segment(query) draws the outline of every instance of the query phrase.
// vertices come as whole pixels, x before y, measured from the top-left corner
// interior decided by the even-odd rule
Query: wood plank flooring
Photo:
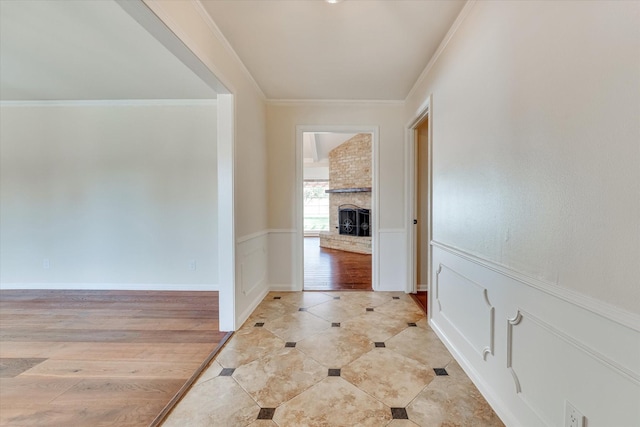
[[[372,255],[361,254],[319,247],[319,237],[304,237],[304,290],[372,290]]]
[[[203,365],[228,334],[218,331],[218,292],[93,291],[5,291],[0,291],[0,426],[148,426],[165,410],[167,405]]]

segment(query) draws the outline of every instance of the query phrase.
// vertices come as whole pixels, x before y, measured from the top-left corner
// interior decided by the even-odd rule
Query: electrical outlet
[[[46,259],[43,259],[43,269],[50,269],[50,260],[48,258],[44,258]]]
[[[565,420],[564,427],[584,427],[584,415],[577,410],[569,401],[565,401]]]
[[[197,265],[196,260],[190,260],[189,263],[189,269],[192,271],[196,271],[197,267]]]

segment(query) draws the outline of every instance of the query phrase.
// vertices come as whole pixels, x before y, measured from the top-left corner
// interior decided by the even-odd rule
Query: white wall
[[[143,0],[146,4],[224,84],[233,96],[235,121],[234,144],[234,210],[236,245],[235,249],[236,257],[235,299],[233,303],[236,321],[233,329],[239,327],[268,291],[266,279],[267,273],[267,242],[251,242],[266,233],[268,222],[267,154],[266,149],[266,108],[263,94],[230,47],[220,36],[219,30],[197,1]],[[254,243],[262,247],[252,255],[253,262],[249,263],[244,254],[253,249]],[[242,273],[243,265],[252,272]],[[221,300],[221,304],[231,304],[231,302]],[[233,286],[229,282],[220,286]],[[256,262],[256,256],[262,257]]]
[[[275,102],[268,105],[267,122],[269,149],[269,226],[278,233],[272,233],[270,257],[270,273],[269,282],[280,289],[295,288],[296,282],[295,237],[285,236],[286,232],[295,233],[296,221],[296,205],[295,201],[296,183],[296,126],[379,126],[379,222],[380,236],[378,245],[380,256],[380,290],[404,290],[406,274],[402,260],[406,253],[404,235],[405,224],[404,211],[404,129],[403,108],[401,103],[372,103],[356,102],[350,103],[314,101],[297,103]]]
[[[0,208],[1,233],[0,238],[1,281],[3,286],[80,288],[171,289],[214,289],[217,285],[216,104],[197,106],[78,104],[61,106],[0,106],[0,147],[1,151]],[[45,258],[50,268],[44,268]]]
[[[565,398],[585,413],[589,427],[640,425],[640,240],[640,2],[503,2],[481,1],[465,9],[466,17],[440,56],[406,101],[405,121],[413,120],[429,95],[433,94],[433,237],[435,241],[430,317],[433,325],[509,425],[561,425]]]

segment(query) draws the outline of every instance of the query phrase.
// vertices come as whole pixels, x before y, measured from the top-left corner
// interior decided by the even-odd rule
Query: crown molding
[[[426,78],[437,61],[459,28],[462,23],[466,18],[473,7],[476,4],[477,0],[468,0],[458,15],[455,20],[426,66],[420,75],[407,95],[405,99],[409,99],[414,95],[418,88]]]
[[[268,100],[263,90],[258,84],[244,63],[230,44],[213,19],[209,14],[200,0],[192,0],[192,3],[197,11],[209,28],[212,33],[228,52],[238,63],[243,73],[253,86],[263,100]]]
[[[146,100],[130,99],[117,99],[115,100],[0,100],[0,106],[5,107],[49,107],[80,106],[86,107],[95,106],[136,106],[140,107],[147,106],[217,106],[217,100],[213,99],[150,99]]]
[[[405,100],[361,100],[339,99],[267,99],[266,102],[268,105],[292,107],[295,106],[370,106],[405,106]]]

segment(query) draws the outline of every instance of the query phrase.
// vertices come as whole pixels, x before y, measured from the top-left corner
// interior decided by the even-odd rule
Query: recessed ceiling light
[[[333,4],[339,3],[339,2],[343,0],[324,0],[328,3]]]

